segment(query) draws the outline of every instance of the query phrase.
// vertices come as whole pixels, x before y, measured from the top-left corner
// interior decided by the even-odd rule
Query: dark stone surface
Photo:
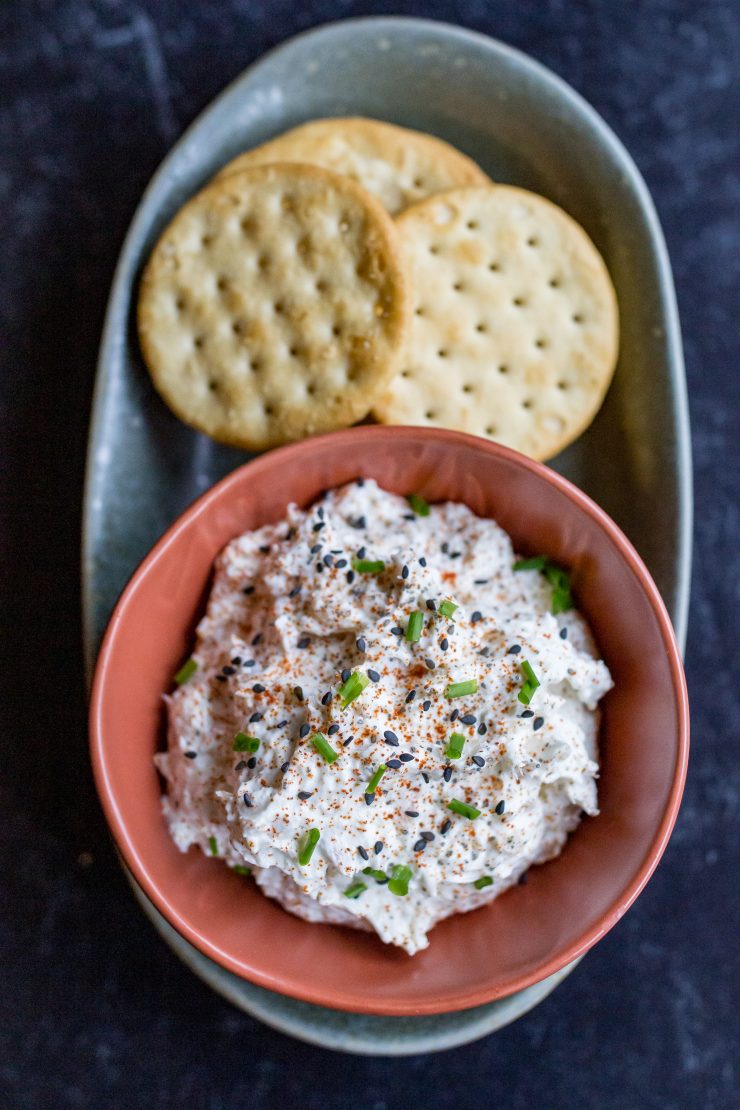
[[[740,718],[736,654],[738,561],[737,284],[740,249],[737,122],[740,15],[736,0],[690,0],[415,3],[277,2],[7,1],[0,10],[0,202],[3,214],[0,409],[1,604],[0,784],[2,901],[0,911],[0,1104],[15,1107],[278,1107],[387,1109],[418,1103],[429,1106],[725,1108],[734,1105],[732,1059],[738,1038],[731,993],[738,966],[729,941],[737,921],[737,740]],[[487,31],[531,53],[569,80],[603,114],[633,153],[656,199],[673,261],[685,336],[695,458],[697,517],[694,577],[687,663],[693,715],[693,757],[683,809],[664,861],[637,905],[552,997],[513,1027],[462,1050],[404,1061],[350,1059],[292,1042],[233,1010],[180,965],[143,919],[118,868],[95,797],[87,762],[78,598],[80,500],[87,422],[98,338],[116,254],[140,192],[174,138],[219,89],[260,53],[295,31],[338,16],[391,12],[431,15]]]

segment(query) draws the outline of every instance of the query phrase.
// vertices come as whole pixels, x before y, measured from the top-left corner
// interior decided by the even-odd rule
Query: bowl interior
[[[308,441],[269,454],[234,472],[187,511],[162,539],[136,573],[119,602],[100,653],[91,706],[92,748],[98,786],[112,829],[129,867],[154,904],[182,934],[218,963],[264,987],[336,1009],[391,1014],[435,1013],[476,1005],[526,987],[575,958],[614,924],[647,880],[665,845],[677,811],[685,768],[687,741],[685,691],[678,651],[660,598],[641,562],[614,524],[584,495],[545,468],[496,445],[451,432],[423,429],[366,427]],[[495,518],[524,553],[546,552],[571,569],[578,605],[588,617],[616,684],[602,704],[600,817],[584,821],[557,860],[531,871],[529,883],[506,893],[489,907],[445,921],[432,932],[430,948],[412,958],[354,930],[302,922],[262,895],[255,886],[194,849],[184,856],[172,844],[160,811],[160,783],[152,762],[164,725],[162,694],[186,654],[207,592],[213,559],[222,546],[239,532],[281,519],[290,501],[306,506],[322,491],[361,475],[374,478],[385,488],[402,494],[416,490],[430,500],[459,499],[480,515]]]

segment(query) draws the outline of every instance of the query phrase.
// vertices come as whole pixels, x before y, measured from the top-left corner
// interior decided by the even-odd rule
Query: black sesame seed
[[[400,768],[402,765],[401,761],[397,759],[389,759],[386,764],[389,768],[396,769]]]
[[[459,709],[456,708],[451,712],[450,717],[450,722],[454,722],[458,719],[459,715]]]
[[[424,661],[426,666],[429,670],[433,670],[437,667],[435,661],[430,658],[425,657]]]
[[[521,645],[515,644],[508,649],[507,654],[517,654],[521,652]]]
[[[380,674],[373,669],[368,669],[367,673],[372,682],[376,683],[380,681]]]
[[[462,553],[463,552],[457,551],[450,553],[450,558],[452,559],[456,559],[461,557]]]
[[[329,552],[323,556],[323,561],[324,565],[328,568],[332,567],[333,563],[333,557]]]
[[[484,722],[478,725],[477,731],[479,735],[485,735],[487,732],[487,726]]]
[[[251,586],[247,586],[242,589],[242,593],[245,595],[251,595],[254,591],[255,587],[250,585]]]
[[[322,573],[324,569],[324,567],[323,563],[317,563],[315,568],[318,573]]]
[[[417,818],[419,815],[418,811],[409,810],[405,811],[404,811],[406,816],[413,818]]]
[[[240,656],[235,656],[235,657],[231,659],[231,663],[235,666],[237,666],[241,665],[242,660]]]
[[[222,668],[222,673],[228,676],[232,675],[236,673],[235,667],[227,665]]]
[[[424,830],[419,834],[425,841],[430,842],[435,839],[435,834],[428,830]]]
[[[250,659],[245,661],[244,666],[248,668],[254,667],[256,665],[254,659]]]
[[[444,768],[443,777],[445,782],[450,782],[452,775],[452,767],[448,766]]]
[[[361,515],[353,521],[350,521],[351,526],[356,529],[360,530],[366,528],[366,519],[364,515]]]
[[[424,782],[428,784],[430,780],[429,781],[429,776],[426,772],[422,772],[421,775]]]
[[[356,557],[361,560],[365,557],[366,553],[366,546],[361,546],[356,553]]]
[[[298,641],[297,646],[300,649],[305,649],[309,647],[311,642],[311,638],[307,636],[303,637]]]
[[[317,510],[317,516],[319,520],[323,520],[325,515],[324,509],[321,505]]]
[[[416,515],[412,513],[402,514],[402,519],[412,522],[416,520]]]
[[[371,805],[374,800],[375,795],[370,793],[365,793],[364,797],[366,805]]]
[[[399,637],[403,636],[404,633],[402,628],[399,626],[395,626],[390,629],[392,635]]]
[[[255,723],[262,720],[264,716],[263,712],[256,711],[249,717],[249,723]]]
[[[477,721],[477,717],[473,714],[468,713],[460,717],[461,724],[470,725],[475,725]]]
[[[365,653],[366,649],[366,642],[364,637],[359,637],[356,641],[356,647],[361,653]]]
[[[191,760],[197,758],[197,752],[193,751],[187,751],[184,753],[184,757]]]
[[[480,656],[487,657],[490,655],[490,648],[487,646],[477,652]]]
[[[284,719],[279,722],[275,725],[270,727],[276,729],[283,729],[288,723],[287,719]]]
[[[424,711],[428,711],[431,707],[431,703],[432,704],[430,700],[425,700],[423,703],[423,707]]]
[[[348,738],[343,741],[342,742],[342,746],[346,748],[354,739],[354,735],[350,735]]]
[[[436,611],[436,603],[434,599],[426,599],[426,605],[428,609],[433,612]]]
[[[247,808],[251,808],[253,805],[253,801],[250,795],[245,792],[242,798],[244,804]]]
[[[376,855],[381,853],[384,846],[382,841],[376,841],[374,845],[374,852]]]
[[[439,644],[440,648],[443,652],[447,652],[449,645],[449,641],[447,637],[443,637]]]
[[[534,715],[533,711],[526,709],[520,714],[521,718],[525,719],[532,718]]]
[[[322,547],[322,543],[315,543],[310,549],[310,554],[317,554],[321,551]]]
[[[404,565],[402,568],[401,576],[403,580],[408,579],[410,571],[408,566]]]
[[[415,842],[413,846],[413,851],[416,852],[423,851],[426,847],[426,841],[421,838]]]
[[[445,542],[441,544],[441,552],[447,554],[449,551],[449,542]]]
[[[286,773],[289,767],[289,761],[285,761],[281,766],[280,770],[284,774]]]
[[[255,769],[257,761],[256,757],[252,756],[247,762],[246,766],[250,769]]]
[[[495,813],[498,815],[502,815],[505,810],[505,800],[502,799],[495,807]]]
[[[413,754],[407,753],[402,753],[399,758],[403,762],[410,762],[415,758]]]
[[[255,683],[252,688],[253,692],[258,694],[264,692],[266,688],[263,684],[259,683]]]
[[[425,558],[424,557],[420,557],[418,561],[420,566],[425,567],[427,566],[427,562]]]
[[[383,733],[385,741],[389,744],[393,746],[398,746],[399,742],[397,735],[391,730],[387,730]]]
[[[489,580],[490,579],[478,579],[474,580],[474,585],[483,585],[488,584]]]
[[[536,717],[533,722],[533,730],[537,731],[543,727],[544,723],[544,717]]]
[[[568,627],[564,627],[560,629],[559,635],[562,640],[563,640],[567,639],[568,635]]]
[[[333,695],[332,691],[328,690],[324,694],[321,699],[321,703],[325,706],[329,705],[333,699]]]
[[[301,800],[306,800],[311,797],[313,792],[303,791],[299,791],[297,796]]]
[[[472,613],[471,618],[471,624],[479,623],[483,618],[482,613],[477,610]]]
[[[408,704],[414,700],[416,696],[416,689],[410,691],[406,696],[405,701]]]
[[[349,570],[346,574],[347,583],[351,585],[355,579],[355,573],[353,570]]]
[[[342,569],[348,565],[346,559],[342,558],[337,561],[335,565],[337,569]]]
[[[346,668],[341,671],[341,679],[343,683],[346,683],[351,676],[351,670]]]
[[[319,522],[321,523],[314,524],[312,530],[315,534],[319,532],[326,526],[323,522]]]
[[[261,641],[263,637],[262,633],[257,633],[253,638],[251,642],[251,646],[257,646]]]
[[[441,834],[444,835],[448,832],[452,825],[451,819],[446,819],[443,823],[440,829]]]
[[[369,854],[366,849],[362,846],[358,846],[358,851],[362,859],[366,861],[369,860]]]
[[[290,591],[289,596],[290,598],[294,598],[299,595],[302,589],[302,584],[298,584]]]
[[[485,759],[482,757],[477,755],[472,757],[474,764],[480,768],[482,768],[485,764]]]

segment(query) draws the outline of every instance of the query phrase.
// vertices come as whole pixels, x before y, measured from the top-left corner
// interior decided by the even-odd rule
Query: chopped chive
[[[430,513],[430,507],[427,501],[420,495],[415,493],[411,493],[407,497],[408,504],[417,515],[424,517],[428,516]]]
[[[338,758],[339,754],[331,745],[321,732],[317,732],[311,739],[311,744],[327,763],[332,764]]]
[[[367,888],[366,884],[361,881],[356,881],[349,886],[344,892],[344,896],[351,899],[357,899]]]
[[[376,882],[383,883],[387,880],[387,876],[385,872],[381,870],[373,868],[369,866],[362,869],[362,873],[373,878]]]
[[[525,681],[518,695],[518,700],[525,705],[529,705],[536,690],[540,684],[528,660],[523,660],[520,666],[520,668],[525,677]]]
[[[380,574],[385,568],[385,562],[381,560],[373,560],[353,558],[352,563],[353,568],[356,572],[366,574]]]
[[[338,694],[342,702],[342,710],[346,709],[349,704],[356,699],[369,684],[370,680],[368,676],[359,671],[355,671],[349,676],[339,689]]]
[[[464,735],[457,733],[453,733],[450,737],[448,746],[445,752],[446,757],[452,759],[459,759],[462,755],[465,739]]]
[[[458,605],[449,599],[444,599],[439,605],[439,613],[444,617],[454,620],[454,614],[459,607]]]
[[[408,642],[419,642],[422,630],[424,623],[424,614],[417,610],[410,614],[405,634],[405,637]]]
[[[468,695],[476,692],[478,688],[478,684],[476,680],[468,680],[449,684],[445,690],[445,697],[450,699]]]
[[[404,896],[408,894],[408,884],[413,874],[412,869],[404,865],[394,865],[388,885],[389,892],[398,896]]]
[[[471,820],[475,819],[479,816],[481,811],[473,806],[461,801],[457,799],[453,799],[448,803],[447,808],[458,815],[466,817]]]
[[[174,682],[180,686],[186,683],[198,669],[198,662],[194,659],[190,657],[177,672],[174,677]]]
[[[309,862],[314,852],[316,846],[320,838],[320,832],[318,828],[312,828],[308,830],[298,854],[298,862],[300,866],[306,866]]]
[[[233,872],[239,875],[245,876],[249,876],[252,872],[252,868],[237,864],[232,867]]]
[[[373,775],[367,787],[366,794],[374,794],[381,780],[387,769],[387,765],[381,763]]]
[[[513,568],[514,571],[531,570],[544,570],[548,562],[548,557],[544,555],[540,555],[521,559],[514,563]]]
[[[485,888],[493,884],[493,878],[490,876],[482,876],[482,877],[474,881],[473,885],[476,889],[480,890]]]
[[[218,847],[216,837],[211,835],[208,839],[209,848],[212,856],[218,856]]]
[[[259,749],[260,743],[258,738],[248,735],[240,731],[235,735],[233,743],[233,750],[237,752],[255,752]]]

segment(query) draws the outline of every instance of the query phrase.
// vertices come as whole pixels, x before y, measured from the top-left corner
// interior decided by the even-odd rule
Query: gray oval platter
[[[179,423],[156,397],[140,359],[132,319],[138,274],[157,236],[179,206],[233,155],[309,118],[364,114],[435,133],[477,159],[493,179],[536,190],[562,206],[586,228],[607,261],[619,297],[622,325],[620,365],[604,406],[588,432],[551,464],[592,496],[620,524],[644,558],[665,599],[681,644],[685,639],[690,571],[691,509],[690,446],[681,341],[671,273],[662,234],[647,188],[627,153],[600,117],[565,83],[531,59],[490,38],[441,23],[394,17],[342,21],[305,33],[274,50],[230,85],[183,135],[154,176],[135,214],[116,269],[101,346],[89,448],[83,536],[83,599],[86,649],[89,673],[110,612],[127,579],[151,545],[194,498],[249,456],[216,444]],[[434,1018],[372,1018],[326,1010],[254,987],[210,962],[175,933],[137,889],[137,898],[166,941],[191,969],[233,1003],[267,1023],[297,1037],[348,1052],[395,1055],[439,1050],[471,1041],[514,1020],[544,998],[574,966],[521,993],[476,1009]]]

